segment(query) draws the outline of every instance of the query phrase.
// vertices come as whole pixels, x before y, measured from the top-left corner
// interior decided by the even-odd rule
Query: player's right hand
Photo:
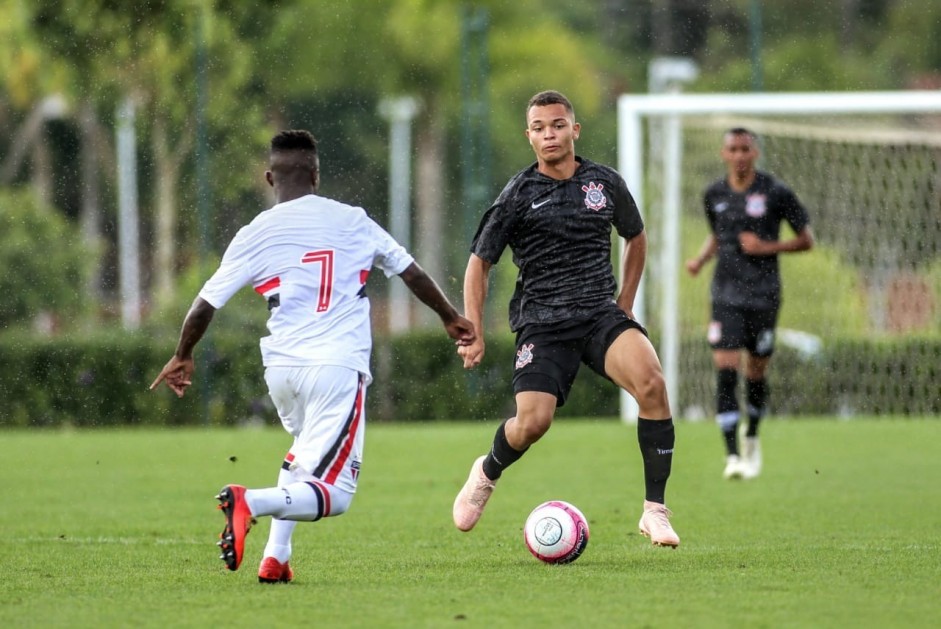
[[[181,399],[184,395],[186,390],[192,383],[191,377],[194,370],[194,362],[192,358],[186,359],[180,359],[174,355],[164,367],[149,388],[153,390],[162,382],[166,382],[167,386]]]
[[[474,342],[477,337],[474,324],[469,320],[463,316],[458,314],[451,320],[445,323],[445,329],[449,336],[456,341],[457,346],[465,346]]]

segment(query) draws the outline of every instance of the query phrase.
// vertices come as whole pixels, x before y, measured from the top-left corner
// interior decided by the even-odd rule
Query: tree
[[[210,185],[219,204],[231,204],[252,186],[242,177],[258,144],[259,128],[263,126],[259,95],[250,91],[253,68],[251,49],[240,40],[229,16],[239,19],[246,12],[230,6],[226,13],[211,14],[211,5],[185,0],[166,0],[140,5],[115,4],[104,0],[37,0],[31,4],[32,26],[53,58],[68,60],[77,71],[70,95],[80,103],[87,129],[95,129],[95,110],[110,118],[123,98],[134,99],[142,111],[142,137],[152,149],[143,153],[142,167],[145,173],[152,167],[154,186],[141,177],[142,199],[154,198],[154,274],[158,300],[171,294],[178,261],[178,241],[181,234],[196,232],[193,211],[179,220],[179,207],[194,208],[197,186]],[[212,26],[206,43],[212,63],[206,119],[209,129],[209,147],[218,163],[210,182],[196,182],[185,169],[192,164],[195,132],[196,50],[202,41],[196,28],[202,25]],[[190,238],[189,255],[198,255],[199,245],[196,238]],[[88,130],[86,151],[94,148],[93,134]],[[91,183],[83,189],[96,191]],[[94,171],[91,164],[84,171]]]
[[[0,302],[0,327],[7,328],[11,326],[46,321],[47,330],[55,328],[58,322],[78,318],[92,305],[84,289],[90,271],[92,258],[78,230],[50,206],[40,203],[32,193],[25,191],[0,191],[0,265],[5,271],[0,276],[0,293],[5,296]]]

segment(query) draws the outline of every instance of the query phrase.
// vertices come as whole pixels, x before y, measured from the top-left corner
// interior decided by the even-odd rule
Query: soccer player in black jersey
[[[632,394],[639,404],[638,438],[643,460],[646,492],[639,529],[654,545],[676,547],[680,540],[670,524],[664,494],[672,463],[674,429],[660,361],[643,328],[633,317],[632,308],[646,257],[647,241],[642,219],[626,184],[615,170],[576,155],[574,146],[581,129],[568,98],[555,91],[545,91],[532,96],[526,108],[526,135],[536,155],[536,162],[513,177],[482,219],[473,242],[464,280],[465,315],[473,322],[479,335],[473,343],[458,350],[467,369],[478,365],[484,357],[483,314],[490,270],[508,246],[519,269],[515,292],[509,304],[510,326],[517,336],[517,350],[513,380],[517,414],[499,425],[490,452],[474,461],[468,480],[454,502],[453,515],[456,528],[467,532],[477,523],[500,475],[549,430],[556,408],[564,404],[581,362]],[[611,225],[628,244],[622,263],[623,284],[615,300],[617,286],[611,262]]]
[[[716,371],[716,420],[723,434],[727,453],[724,478],[754,478],[760,473],[762,460],[758,436],[759,423],[766,409],[769,390],[766,374],[774,349],[776,324],[781,301],[781,284],[777,254],[810,250],[814,243],[807,211],[788,187],[765,172],[757,171],[755,165],[759,152],[756,135],[744,128],[733,128],[724,134],[721,156],[727,167],[727,175],[708,186],[704,195],[705,212],[711,231],[697,255],[686,262],[686,269],[695,277],[710,258],[716,257],[717,261],[711,288],[712,316],[707,336],[713,351],[713,360]],[[738,441],[739,409],[737,390],[742,349],[744,353],[745,398],[748,418],[744,451],[740,454]],[[787,222],[796,236],[786,240],[780,240],[781,222]]]

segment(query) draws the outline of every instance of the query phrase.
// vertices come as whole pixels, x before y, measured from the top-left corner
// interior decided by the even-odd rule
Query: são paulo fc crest
[[[535,345],[531,343],[529,344],[523,344],[517,352],[517,357],[514,368],[519,369],[532,362],[533,358],[532,350]]]
[[[751,194],[746,197],[746,213],[750,216],[756,218],[763,216],[766,212],[766,195],[762,194]]]
[[[602,192],[604,188],[603,184],[597,184],[591,181],[588,186],[582,186],[582,190],[586,193],[585,202],[586,207],[592,210],[597,211],[605,207],[607,199]]]

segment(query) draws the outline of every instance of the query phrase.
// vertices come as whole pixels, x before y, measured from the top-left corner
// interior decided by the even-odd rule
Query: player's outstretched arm
[[[413,262],[399,275],[416,297],[439,315],[449,336],[456,341],[457,345],[462,346],[472,343],[476,337],[475,330],[473,324],[459,313],[440,289],[436,282],[419,266],[417,262]]]
[[[694,257],[688,260],[685,265],[687,271],[693,277],[697,276],[703,267],[715,254],[718,248],[718,244],[714,234],[710,234],[705,240],[698,254]]]
[[[622,268],[621,272],[622,282],[621,289],[616,300],[618,306],[633,319],[633,310],[634,302],[646,262],[647,246],[647,238],[646,231],[642,231],[626,242],[625,248],[622,260]]]
[[[193,350],[208,328],[216,309],[206,301],[198,296],[194,301],[184,320],[179,341],[176,350],[173,355],[150,386],[150,390],[154,390],[164,380],[179,398],[184,396],[186,388],[192,384],[191,378],[195,367],[193,357]]]
[[[464,306],[466,314],[473,324],[478,335],[474,342],[458,349],[458,353],[462,358],[466,369],[473,368],[482,361],[485,349],[483,316],[488,287],[489,272],[492,264],[476,255],[471,253],[466,269],[464,280]]]

